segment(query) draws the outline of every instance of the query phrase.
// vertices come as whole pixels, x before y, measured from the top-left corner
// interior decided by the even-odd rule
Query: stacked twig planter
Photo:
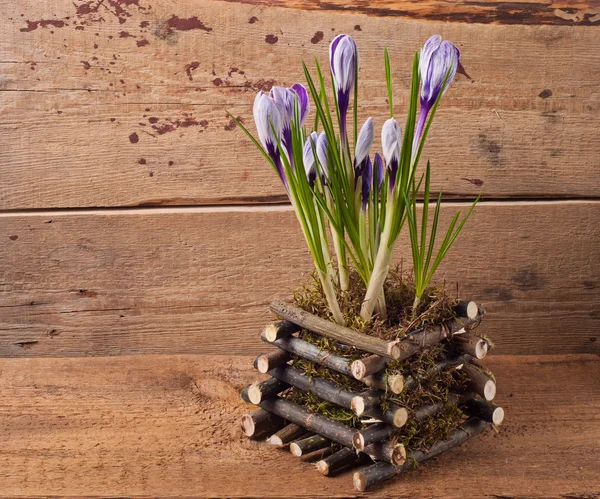
[[[354,473],[354,487],[362,491],[460,444],[491,426],[500,424],[504,416],[503,409],[491,403],[496,391],[495,381],[475,363],[486,355],[488,348],[486,340],[469,333],[471,326],[480,323],[482,312],[474,302],[459,302],[455,308],[456,318],[437,325],[413,331],[399,340],[386,341],[359,333],[313,315],[287,303],[276,301],[271,306],[271,311],[284,320],[267,325],[260,338],[278,349],[259,356],[255,359],[255,369],[271,377],[266,381],[248,386],[242,392],[242,399],[261,408],[242,417],[242,430],[249,437],[266,437],[270,444],[280,447],[289,446],[291,453],[305,460],[316,460],[318,470],[324,475],[331,475],[342,469],[351,469],[360,464],[368,465]],[[387,393],[397,394],[413,389],[421,380],[385,372],[387,363],[393,360],[404,360],[425,349],[443,342],[451,342],[453,352],[425,372],[423,378],[458,369],[466,376],[465,388],[458,393],[450,393],[447,402],[425,405],[412,410],[387,402],[381,407]],[[436,442],[425,451],[407,448],[390,436],[396,429],[405,425],[409,419],[424,421],[442,411],[447,403],[458,405],[467,418],[443,440]],[[333,420],[280,396],[291,387],[309,392],[314,396],[368,419],[372,423],[360,430]],[[365,391],[351,393],[334,381],[317,377],[310,377],[289,363],[293,356],[300,357],[363,383]],[[323,350],[295,335],[302,328],[370,354],[352,362],[347,359]]]

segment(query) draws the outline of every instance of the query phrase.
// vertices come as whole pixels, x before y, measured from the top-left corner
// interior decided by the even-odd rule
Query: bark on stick
[[[395,466],[403,465],[406,461],[407,454],[404,445],[400,443],[393,444],[388,440],[375,442],[366,446],[363,452],[373,459],[375,461],[384,461]]]
[[[471,319],[476,319],[480,313],[479,308],[475,302],[462,300],[457,302],[457,304],[452,308],[458,317],[465,317]]]
[[[492,401],[494,399],[496,392],[496,385],[494,381],[474,366],[470,364],[465,364],[462,369],[468,377],[468,388],[488,401]]]
[[[277,379],[272,378],[260,383],[255,383],[247,387],[247,396],[250,402],[255,405],[259,405],[260,401],[264,398],[275,396],[287,389],[289,385]]]
[[[491,424],[479,419],[471,419],[449,434],[447,439],[433,444],[427,452],[419,451],[409,452],[407,463],[399,467],[383,462],[372,465],[354,473],[353,481],[355,489],[359,491],[363,491],[409,469],[413,466],[413,461],[420,463],[437,456],[442,453],[452,448],[461,444],[470,438],[482,433]]]
[[[378,373],[363,377],[360,381],[371,388],[379,389],[385,391],[389,391],[395,394],[400,394],[404,388],[404,376],[399,373],[387,373],[380,371]]]
[[[340,342],[347,345],[353,346],[361,350],[393,359],[399,359],[400,353],[399,341],[385,341],[374,337],[359,333],[351,329],[321,318],[307,312],[293,305],[280,301],[274,301],[270,307],[271,311],[284,319],[309,330]]]
[[[359,430],[354,433],[352,441],[354,449],[361,452],[364,451],[365,447],[369,444],[383,440],[390,436],[394,429],[392,426],[384,423],[376,423],[363,430]]]
[[[263,331],[267,339],[271,343],[277,339],[289,336],[302,329],[301,327],[291,322],[287,321],[279,321],[266,325]]]
[[[488,352],[488,342],[478,336],[466,333],[466,334],[455,335],[453,341],[459,351],[480,360],[484,358]]]
[[[310,378],[297,369],[291,366],[283,366],[270,370],[268,374],[277,379],[305,391],[309,391],[318,397],[347,409],[352,409],[352,401],[358,394],[344,390],[341,386],[334,382],[322,378],[314,377]]]
[[[350,365],[347,359],[334,355],[327,351],[321,350],[316,346],[306,341],[293,336],[276,340],[272,344],[283,350],[301,357],[312,362],[317,363],[342,374],[352,376]],[[263,341],[267,341],[264,333],[260,336]]]
[[[471,415],[492,423],[495,425],[501,425],[504,419],[504,412],[503,408],[479,398],[471,398],[464,403],[464,411]]]
[[[286,352],[282,350],[278,349],[272,352],[260,354],[256,359],[255,363],[255,367],[259,372],[263,374],[272,369],[281,365],[286,364],[291,360],[291,356]]]
[[[318,450],[331,446],[331,441],[328,439],[320,435],[312,435],[312,436],[290,443],[290,451],[293,455],[297,457],[301,457],[302,455],[311,453]]]
[[[282,429],[268,438],[268,442],[273,445],[280,447],[284,446],[306,434],[306,430],[302,427],[293,423],[290,423]]]
[[[259,406],[267,411],[296,424],[347,447],[352,447],[352,439],[355,429],[331,420],[319,414],[310,411],[304,407],[285,399],[276,398],[262,400]]]
[[[259,409],[251,413],[244,415],[241,420],[241,428],[244,434],[249,437],[255,437],[261,434],[266,433],[272,434],[276,432],[284,426],[285,422],[282,418],[263,409]]]
[[[342,469],[347,467],[351,467],[360,461],[361,457],[352,449],[345,447],[330,456],[317,462],[316,466],[319,472],[325,476],[329,476]]]

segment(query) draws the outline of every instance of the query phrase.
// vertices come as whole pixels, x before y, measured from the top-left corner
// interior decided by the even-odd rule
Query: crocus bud
[[[413,140],[413,155],[415,155],[422,136],[428,114],[441,92],[442,96],[450,86],[457,72],[460,62],[460,53],[457,47],[448,41],[442,41],[441,35],[434,35],[427,40],[421,50],[419,62],[419,72],[421,80],[421,91],[420,100],[421,106]]]
[[[354,163],[355,167],[362,164],[368,155],[374,138],[374,126],[372,118],[369,117],[360,129],[357,140]]]
[[[317,150],[318,133],[313,131],[306,140],[304,145],[303,154],[303,160],[304,166],[308,179],[310,185],[313,186],[316,179],[316,173],[315,160],[313,150]]]
[[[309,102],[308,93],[306,89],[302,84],[297,83],[292,85],[291,89],[296,95],[298,100],[300,121],[299,125],[302,126],[309,112],[310,108]]]
[[[328,142],[327,137],[325,132],[321,132],[318,137],[316,150],[317,152],[317,156],[323,176],[324,183],[328,179],[329,175],[329,161]]]
[[[389,173],[389,182],[390,190],[394,189],[399,162],[402,137],[401,127],[394,118],[389,118],[384,124],[382,128],[382,145],[383,155],[385,159],[387,169]]]
[[[351,93],[354,88],[356,77],[358,57],[357,47],[351,36],[342,34],[335,37],[329,47],[330,65],[337,97],[337,102],[340,115],[340,122],[342,141],[346,141],[346,117]]]
[[[273,86],[269,94],[279,110],[282,120],[282,130],[281,141],[288,159],[291,164],[293,160],[292,147],[292,143],[291,120],[293,119],[294,113],[295,92],[287,88]]]
[[[254,102],[253,111],[253,115],[259,138],[263,146],[275,164],[282,182],[287,185],[280,156],[280,152],[277,146],[277,141],[281,137],[283,126],[283,120],[280,111],[273,98],[261,91],[257,95]]]
[[[362,210],[365,211],[368,203],[370,192],[372,187],[373,179],[373,169],[371,161],[368,155],[365,160],[361,175],[362,181]]]
[[[375,153],[374,159],[373,170],[374,181],[378,182],[377,183],[377,189],[380,190],[384,179],[384,170],[383,161],[379,153]]]
[[[424,45],[420,53],[419,68],[419,72],[422,84],[421,93],[421,106],[432,107],[441,91],[443,93],[448,89],[452,82],[458,69],[460,62],[460,53],[456,46],[448,41],[442,41],[441,35],[433,35]]]

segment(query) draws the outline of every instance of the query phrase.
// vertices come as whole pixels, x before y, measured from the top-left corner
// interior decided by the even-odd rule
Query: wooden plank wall
[[[328,43],[338,33],[352,33],[361,49],[361,119],[373,115],[379,128],[387,111],[382,53],[386,45],[392,54],[397,116],[405,116],[411,54],[434,32],[454,41],[462,51],[463,69],[443,103],[424,155],[432,160],[435,189],[444,186],[448,201],[443,209],[445,219],[481,191],[484,198],[439,274],[450,289],[483,302],[489,314],[485,329],[495,340],[499,354],[598,353],[600,228],[600,7],[593,1],[563,2],[371,1],[219,0],[156,2],[152,0],[25,0],[0,3],[0,344],[0,356],[21,357],[101,356],[152,353],[251,354],[262,350],[257,333],[267,319],[267,303],[275,297],[285,297],[310,271],[311,262],[279,182],[225,113],[226,108],[251,125],[251,106],[256,90],[302,81],[300,61],[316,55],[326,65]],[[409,257],[404,243],[396,256]]]

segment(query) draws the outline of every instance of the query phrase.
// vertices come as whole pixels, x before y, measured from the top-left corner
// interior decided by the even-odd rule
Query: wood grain
[[[459,74],[440,111],[424,156],[432,158],[434,189],[444,186],[446,194],[462,198],[482,193],[486,198],[576,198],[600,196],[600,171],[595,167],[600,151],[600,39],[594,26],[503,26],[454,23],[427,23],[394,17],[338,12],[339,2],[287,2],[288,9],[238,2],[178,0],[174,2],[60,0],[50,3],[30,1],[0,3],[0,18],[8,20],[0,25],[0,137],[3,181],[0,185],[0,208],[4,210],[112,206],[229,204],[284,202],[285,194],[275,175],[225,114],[226,108],[251,126],[251,107],[256,90],[302,81],[300,58],[310,61],[315,54],[326,66],[328,42],[339,32],[352,33],[361,49],[361,120],[373,115],[379,129],[387,112],[382,55],[385,44],[392,54],[396,114],[404,121],[411,56],[436,31],[459,45],[465,72]],[[503,9],[526,12],[553,8],[553,3],[457,2],[444,8]],[[414,11],[437,9],[434,2],[412,3]],[[577,2],[572,8],[585,10],[589,2]],[[383,9],[404,3],[384,2]],[[319,10],[297,10],[300,5]]]
[[[139,496],[202,497],[356,497],[349,474],[328,478],[320,476],[312,464],[301,462],[286,452],[241,436],[239,417],[252,409],[239,400],[240,387],[256,379],[251,357],[169,356],[146,356],[87,359],[0,359],[0,380],[3,388],[0,403],[0,488],[4,497],[81,496],[123,497]],[[487,366],[495,372],[499,381],[498,403],[506,410],[506,419],[498,434],[491,431],[373,492],[379,497],[560,497],[597,498],[600,491],[600,471],[597,466],[600,428],[600,363],[596,356],[493,357],[486,359]],[[478,480],[473,480],[464,470],[476,470]]]
[[[313,266],[293,213],[288,206],[225,208],[163,208],[19,214],[0,214],[0,355],[25,357],[48,356],[92,356],[167,353],[258,354],[266,349],[258,335],[269,319],[268,304],[277,298],[287,298]],[[599,353],[597,304],[600,299],[600,229],[597,223],[600,213],[600,201],[559,202],[480,203],[436,276],[454,294],[459,281],[458,297],[477,300],[487,311],[483,328],[494,340],[499,354]],[[467,204],[444,203],[439,227],[443,227],[459,207],[466,209]],[[400,240],[394,262],[410,256],[406,238]]]
[[[244,3],[312,10],[362,13],[373,16],[384,17],[402,17],[421,20],[453,22],[536,25],[541,24],[564,25],[596,25],[600,20],[600,6],[597,1],[591,0],[572,1],[532,0],[513,2],[505,2],[497,0],[481,0],[477,1],[467,0],[420,0],[416,2],[412,0],[312,0],[308,1],[302,0],[243,0]],[[240,3],[240,0],[225,0],[234,3]]]

